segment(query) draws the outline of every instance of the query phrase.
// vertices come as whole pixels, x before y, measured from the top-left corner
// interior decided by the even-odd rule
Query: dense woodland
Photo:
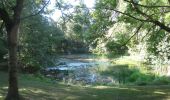
[[[48,8],[52,0],[0,0],[0,73],[2,80],[0,83],[0,99],[11,100],[40,100],[39,98],[45,100],[58,100],[57,97],[61,100],[88,100],[81,94],[82,98],[69,98],[65,99],[60,97],[58,90],[55,95],[50,95],[54,98],[49,98],[44,97],[44,99],[40,96],[31,99],[31,93],[26,94],[26,93],[19,90],[21,80],[21,86],[27,90],[27,86],[31,87],[30,83],[34,81],[40,85],[34,86],[38,89],[43,87],[40,86],[44,83],[44,86],[52,84],[50,88],[53,86],[54,76],[54,72],[52,72],[52,78],[46,77],[48,72],[43,71],[52,66],[67,65],[59,63],[57,59],[59,59],[64,55],[65,59],[70,57],[75,59],[73,55],[81,55],[83,54],[90,55],[98,59],[104,58],[109,60],[112,65],[107,68],[105,64],[100,67],[88,69],[90,72],[85,69],[77,69],[76,72],[83,72],[87,74],[94,70],[104,77],[109,76],[112,81],[109,85],[112,90],[107,90],[106,88],[99,93],[99,98],[94,98],[89,95],[89,100],[104,100],[101,96],[110,91],[114,94],[112,95],[108,95],[106,100],[152,100],[150,99],[159,100],[170,99],[170,85],[170,16],[170,0],[95,0],[95,3],[93,7],[89,7],[83,0],[74,0],[79,3],[75,5],[66,0],[55,0],[55,6],[52,10]],[[92,88],[81,89],[82,86],[87,85],[83,80],[72,84],[82,84],[76,89],[71,85],[70,86],[76,95],[80,91],[86,91],[98,94],[97,90],[93,89],[96,86],[108,86],[108,84],[98,81],[93,84],[90,84]],[[129,90],[129,95],[127,90],[121,91],[112,88],[116,86],[126,86],[131,89],[134,88],[141,89],[142,93],[136,94],[137,97],[132,96],[133,92]],[[56,81],[56,89],[62,89],[67,87],[68,85],[64,84],[61,85],[60,82],[68,78],[68,70],[61,70],[57,69],[57,73],[61,72],[66,73],[66,77]],[[158,89],[163,91],[164,95],[149,94],[153,92],[152,89]],[[50,16],[57,10],[62,14],[57,16],[56,21]],[[143,96],[147,90],[147,88],[149,89],[148,95],[150,95],[150,97]],[[76,73],[70,71],[73,77]],[[24,78],[30,79],[32,81],[28,82]],[[118,99],[115,93],[120,93]],[[4,90],[3,86],[9,87]],[[128,98],[122,98],[121,94],[126,97]],[[153,86],[158,86],[158,88],[152,87]],[[112,84],[114,80],[116,84]],[[145,87],[148,84],[150,87]],[[136,88],[138,87],[135,86],[145,86]],[[161,87],[162,84],[165,87]]]

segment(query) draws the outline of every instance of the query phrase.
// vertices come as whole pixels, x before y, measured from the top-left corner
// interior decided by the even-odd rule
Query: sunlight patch
[[[141,91],[142,90],[134,89],[135,88],[129,90],[137,91]]]
[[[75,96],[69,96],[65,99],[68,100],[73,100],[78,98]]]
[[[97,95],[92,95],[93,97],[97,97]]]
[[[26,91],[26,88],[21,88],[23,89],[18,89],[21,91]]]
[[[158,91],[153,92],[156,94],[166,94],[166,93]]]
[[[0,96],[0,100],[2,99],[3,100],[3,96],[1,94]]]
[[[34,93],[47,93],[41,90],[29,90],[32,91]]]
[[[128,88],[115,87],[103,86],[95,86],[94,88],[98,89],[102,89],[113,88],[125,90],[123,89],[130,89]]]
[[[8,89],[8,87],[2,87],[2,89]]]
[[[115,88],[123,90],[126,90],[130,88],[125,88],[115,87]]]
[[[95,88],[100,89],[104,89],[109,88],[111,87],[105,86],[95,86]]]

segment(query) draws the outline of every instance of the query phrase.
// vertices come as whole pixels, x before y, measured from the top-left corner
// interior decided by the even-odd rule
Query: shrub
[[[146,85],[151,83],[149,82],[152,82],[155,78],[155,76],[151,73],[141,73],[139,70],[135,69],[137,70],[133,70],[132,73],[128,79],[128,82],[133,83],[137,85]]]
[[[154,80],[153,81],[151,84],[156,85],[166,85],[170,84],[170,78],[163,76],[161,77],[154,78],[156,79]]]
[[[21,66],[21,71],[25,73],[36,73],[40,71],[41,67],[39,66],[28,65],[26,66]]]
[[[126,46],[121,46],[123,45],[114,41],[109,41],[106,45],[107,50],[109,54],[114,55],[123,55],[127,53],[128,49],[128,47]]]
[[[139,73],[139,70],[133,70],[131,75],[129,76],[128,81],[131,82],[136,82],[136,81],[141,75],[141,73]]]

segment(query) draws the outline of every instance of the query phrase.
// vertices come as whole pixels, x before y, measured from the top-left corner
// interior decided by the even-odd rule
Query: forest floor
[[[19,81],[19,90],[21,95],[27,100],[170,100],[170,86],[75,86],[63,84],[61,83],[53,82],[43,78],[39,78],[31,75],[28,75],[20,74]],[[5,72],[0,72],[0,100],[4,100],[3,99],[7,92],[7,73]]]

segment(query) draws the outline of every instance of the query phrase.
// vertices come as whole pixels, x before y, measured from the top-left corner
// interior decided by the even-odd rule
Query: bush
[[[141,72],[140,74],[138,70],[135,70],[131,72],[133,73],[129,76],[128,81],[131,82],[136,82],[136,80],[141,76]]]
[[[107,43],[106,46],[108,52],[112,55],[123,55],[127,53],[128,49],[128,47],[126,46],[122,46],[122,44],[118,43],[115,42],[115,41],[111,41]]]
[[[133,83],[137,85],[146,85],[151,83],[149,82],[152,82],[155,78],[155,76],[151,73],[142,73],[138,70],[133,70],[132,73],[128,79],[128,82]]]
[[[21,72],[28,73],[36,73],[40,71],[41,67],[40,66],[36,66],[28,65],[26,66],[21,66]]]
[[[152,80],[154,81],[150,84],[157,85],[166,85],[170,84],[170,78],[164,76],[162,77],[158,77],[154,79],[156,80]]]

